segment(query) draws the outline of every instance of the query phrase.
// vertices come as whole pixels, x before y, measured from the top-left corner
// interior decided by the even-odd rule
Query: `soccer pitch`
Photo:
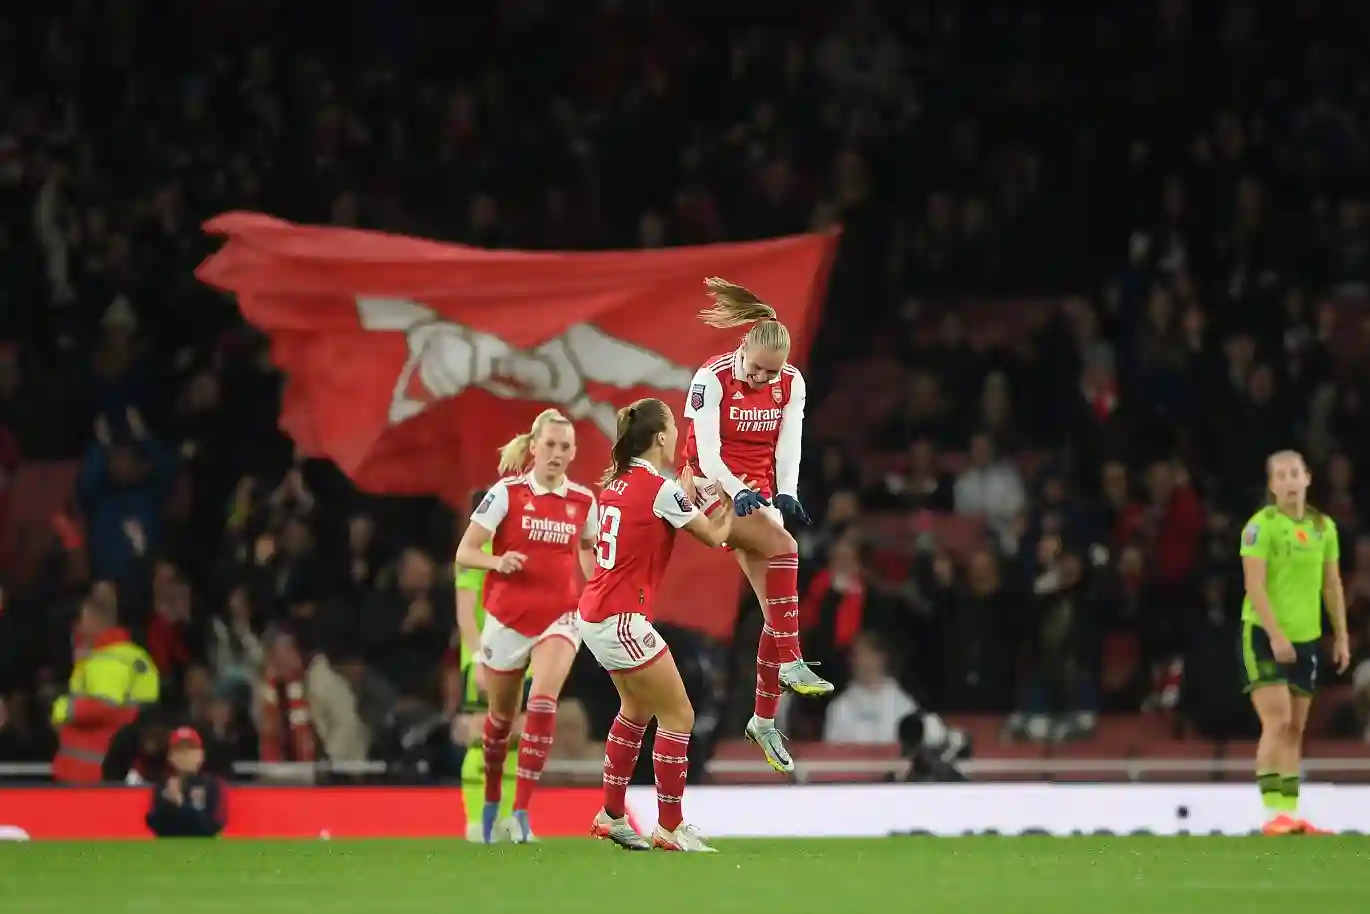
[[[804,914],[923,911],[991,912],[995,914],[1184,914],[1256,914],[1302,910],[1331,914],[1370,910],[1370,837],[1220,838],[909,837],[905,838],[720,842],[718,855],[629,853],[591,839],[548,841],[529,846],[474,846],[458,841],[260,841],[0,844],[0,912],[50,912],[241,912],[255,914],[427,912],[596,912],[623,906],[638,910],[752,912],[780,907]]]

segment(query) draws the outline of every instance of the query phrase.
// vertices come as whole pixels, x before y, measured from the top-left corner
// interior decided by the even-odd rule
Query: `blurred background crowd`
[[[320,20],[285,2],[68,2],[5,9],[0,23],[0,507],[5,529],[0,635],[0,761],[48,761],[57,743],[47,713],[73,665],[72,624],[82,604],[109,606],[159,669],[162,699],[113,775],[160,755],[158,728],[193,722],[205,736],[211,765],[303,755],[261,720],[262,690],[307,676],[314,725],[308,757],[442,760],[459,707],[450,558],[465,512],[427,500],[364,496],[329,466],[298,462],[274,425],[281,379],[230,301],[196,284],[190,272],[209,249],[198,223],[232,208],[508,248],[632,248],[768,237],[841,223],[845,229],[820,333],[806,367],[811,391],[802,495],[816,522],[801,531],[806,650],[841,687],[831,704],[789,708],[788,732],[799,738],[891,745],[912,709],[997,716],[1003,740],[1087,740],[1102,713],[1166,711],[1180,732],[1221,739],[1251,732],[1238,677],[1239,530],[1261,501],[1265,455],[1299,446],[1315,471],[1314,502],[1339,522],[1356,666],[1319,704],[1318,735],[1370,739],[1370,486],[1370,429],[1363,350],[1368,333],[1370,81],[1363,68],[1370,10],[1334,2],[1135,0],[1082,10],[1041,3],[814,3],[745,21],[703,4],[507,0],[469,4],[443,23],[411,0],[345,3]],[[700,731],[733,737],[749,713],[758,611],[740,612],[736,647],[670,632],[699,710]],[[591,758],[615,707],[607,680],[583,655],[569,688],[557,753]]]

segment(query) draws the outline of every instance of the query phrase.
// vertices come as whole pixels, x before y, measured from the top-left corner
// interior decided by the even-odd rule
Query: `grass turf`
[[[187,912],[374,914],[413,912],[598,912],[623,905],[642,910],[686,910],[709,914],[783,908],[801,914],[925,911],[983,911],[992,914],[1262,914],[1266,912],[1322,914],[1370,910],[1364,875],[1370,870],[1370,838],[1028,838],[985,837],[942,839],[913,837],[864,840],[720,841],[718,855],[630,853],[590,840],[549,841],[526,847],[480,847],[456,841],[398,841],[59,843],[0,844],[0,912],[96,914]]]

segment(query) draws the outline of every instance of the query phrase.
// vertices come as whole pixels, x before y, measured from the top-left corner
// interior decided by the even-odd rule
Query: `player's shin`
[[[766,585],[765,620],[771,632],[780,663],[779,684],[799,695],[818,696],[830,694],[833,690],[832,684],[818,676],[804,660],[800,646],[799,631],[798,576],[798,555],[792,553],[771,558],[768,562],[765,578]]]
[[[652,757],[658,804],[658,831],[671,833],[679,829],[683,821],[682,805],[688,769],[688,750],[690,734],[668,730],[658,726],[655,738]]]
[[[531,799],[549,755],[553,741],[558,703],[555,697],[544,695],[534,695],[528,699],[522,734],[519,742],[515,796],[513,807],[515,814],[528,812]]]
[[[482,752],[484,764],[485,798],[482,814],[483,838],[487,844],[493,839],[503,792],[504,769],[508,755],[508,746],[513,720],[490,713],[486,716],[482,740]]]
[[[777,649],[774,633],[768,623],[764,623],[758,644],[754,713],[759,722],[765,726],[773,726],[780,697],[780,656]]]
[[[640,752],[646,725],[628,719],[620,713],[612,723],[606,743],[603,771],[604,812],[612,819],[622,819],[626,814],[626,792]]]
[[[780,662],[785,663],[802,660],[799,637],[798,590],[798,555],[792,553],[771,558],[768,562],[765,577],[765,623],[771,630]]]

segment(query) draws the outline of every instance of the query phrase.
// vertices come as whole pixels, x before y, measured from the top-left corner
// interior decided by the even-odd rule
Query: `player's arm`
[[[723,462],[721,454],[721,411],[723,407],[723,388],[716,375],[706,367],[697,372],[692,382],[684,414],[692,420],[700,470],[705,477],[713,480],[721,491],[733,498],[745,488],[745,484],[732,473]]]
[[[695,507],[679,484],[673,480],[665,479],[654,500],[653,512],[677,530],[684,529],[699,541],[712,548],[722,546],[730,533],[733,517],[730,500],[725,493],[719,493],[725,509],[707,517]]]
[[[1270,531],[1254,520],[1244,529],[1240,553],[1242,562],[1245,591],[1262,626],[1271,638],[1285,637],[1274,615],[1267,590],[1267,566],[1270,548]]]
[[[579,540],[577,558],[585,581],[588,582],[593,576],[597,565],[594,551],[597,545],[600,528],[599,510],[597,501],[592,500]]]
[[[801,374],[795,369],[791,382],[790,397],[783,410],[775,455],[777,480],[777,494],[797,497],[801,459],[803,427],[806,395],[806,384]]]
[[[518,553],[510,553],[506,556],[497,556],[485,548],[508,513],[509,505],[508,489],[505,485],[497,484],[490,489],[472,516],[457,548],[455,558],[457,565],[463,568],[508,573],[521,567],[523,556]]]
[[[1344,642],[1348,640],[1347,614],[1343,583],[1340,568],[1339,539],[1335,523],[1328,517],[1324,534],[1324,559],[1323,598],[1335,639]]]

